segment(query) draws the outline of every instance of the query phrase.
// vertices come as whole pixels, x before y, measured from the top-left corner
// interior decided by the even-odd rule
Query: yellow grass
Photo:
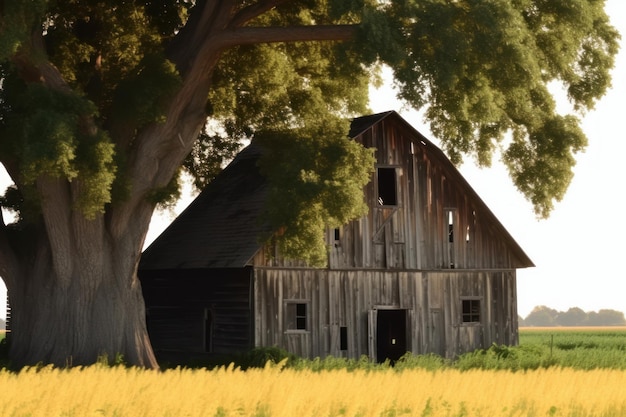
[[[241,371],[232,368],[212,371],[200,370],[171,370],[163,372],[93,366],[88,368],[67,370],[27,369],[17,374],[0,371],[0,416],[44,416],[48,417],[91,416],[198,416],[207,417],[248,416],[321,417],[472,416],[626,416],[626,372],[610,370],[581,371],[560,369],[542,370],[522,373],[478,371],[464,372],[448,370],[434,372],[415,370],[399,373],[393,371],[367,372],[328,371],[319,373],[273,369]]]

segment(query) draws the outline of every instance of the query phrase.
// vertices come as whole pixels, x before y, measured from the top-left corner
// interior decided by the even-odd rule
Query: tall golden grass
[[[450,369],[432,372],[423,370],[395,371],[298,371],[273,367],[243,371],[229,367],[210,371],[181,369],[160,372],[118,367],[94,366],[67,370],[49,368],[25,369],[18,373],[0,371],[0,416],[9,417],[131,416],[136,417],[180,416],[223,417],[231,416],[278,417],[312,417],[481,416],[626,416],[626,372],[613,370],[581,371],[557,368],[527,372],[459,371]]]

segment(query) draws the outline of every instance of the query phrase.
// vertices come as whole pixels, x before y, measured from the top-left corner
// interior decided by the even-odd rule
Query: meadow
[[[626,416],[626,366],[625,361],[626,329],[576,330],[522,329],[519,347],[493,347],[461,356],[457,361],[447,361],[433,355],[405,357],[393,367],[372,364],[364,360],[348,361],[332,358],[309,361],[286,359],[277,364],[268,363],[265,367],[242,369],[233,365],[207,369],[171,369],[152,371],[100,364],[84,368],[60,369],[37,367],[14,372],[0,369],[0,396],[6,401],[0,401],[0,415],[14,417],[129,416],[276,417],[383,417],[418,416],[422,417],[521,416]]]

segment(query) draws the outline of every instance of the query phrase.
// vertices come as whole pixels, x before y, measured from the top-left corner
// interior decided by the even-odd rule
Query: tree
[[[559,313],[557,311],[546,306],[536,306],[529,314],[524,321],[526,326],[536,326],[540,327],[553,326],[555,325],[555,321]]]
[[[16,365],[43,362],[62,364],[92,363],[98,355],[122,353],[130,364],[156,366],[145,327],[143,304],[136,270],[149,222],[156,205],[175,195],[177,175],[182,166],[197,176],[198,185],[211,178],[222,159],[231,156],[238,140],[263,137],[271,149],[273,136],[283,140],[287,131],[318,144],[293,147],[305,154],[270,153],[276,160],[263,163],[275,187],[285,185],[270,166],[299,162],[305,169],[290,168],[290,192],[282,210],[268,206],[268,217],[283,234],[274,237],[286,250],[318,262],[320,239],[314,235],[325,225],[344,221],[360,214],[357,178],[368,178],[373,165],[367,151],[349,144],[345,119],[366,111],[367,85],[381,63],[391,67],[402,98],[416,108],[424,107],[432,128],[455,163],[464,155],[474,156],[481,165],[488,165],[495,150],[501,147],[515,185],[532,201],[539,216],[547,216],[555,200],[561,199],[571,179],[575,153],[584,149],[586,140],[575,116],[557,114],[547,84],[562,81],[577,110],[590,109],[610,84],[609,72],[617,49],[618,34],[609,23],[601,1],[551,1],[516,0],[512,2],[363,0],[259,0],[69,1],[34,0],[27,2],[4,2],[0,8],[0,160],[15,183],[2,198],[2,205],[20,214],[17,224],[0,223],[0,273],[8,288],[12,305],[12,359]],[[339,182],[328,178],[334,163],[347,164]],[[346,205],[327,196],[348,185]]]
[[[576,307],[572,307],[565,312],[560,312],[557,314],[555,324],[561,326],[582,326],[586,324],[588,318],[588,314],[580,308]]]
[[[626,319],[623,312],[618,311],[610,309],[601,309],[597,312],[589,312],[588,324],[594,326],[622,326],[626,324]]]

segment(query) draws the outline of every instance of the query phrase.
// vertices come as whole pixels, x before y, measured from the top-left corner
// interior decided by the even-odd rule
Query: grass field
[[[529,416],[626,416],[626,398],[623,394],[626,378],[626,371],[606,370],[584,371],[556,368],[525,372],[491,371],[476,370],[464,372],[452,369],[433,371],[416,369],[399,372],[389,369],[375,372],[338,370],[316,372],[270,367],[245,371],[229,368],[202,370],[177,369],[160,372],[114,367],[93,366],[68,370],[40,369],[27,369],[17,374],[0,371],[0,387],[4,401],[0,401],[0,415],[7,417],[133,416],[272,417],[355,417],[444,416],[448,417]]]
[[[242,371],[234,366],[212,369],[168,369],[160,372],[100,365],[66,370],[47,367],[25,369],[17,373],[0,370],[0,396],[6,401],[0,401],[0,416],[16,417],[129,416],[276,417],[405,417],[542,416],[593,417],[626,416],[626,328],[580,329],[549,328],[541,329],[521,329],[519,347],[495,347],[463,355],[454,363],[434,356],[409,356],[393,368],[356,361],[350,362],[331,358],[315,361],[297,361],[287,367],[285,363]]]
[[[578,327],[564,328],[520,328],[520,348],[541,353],[544,358],[547,356],[554,365],[584,369],[604,368],[621,369],[626,369],[626,327]]]

